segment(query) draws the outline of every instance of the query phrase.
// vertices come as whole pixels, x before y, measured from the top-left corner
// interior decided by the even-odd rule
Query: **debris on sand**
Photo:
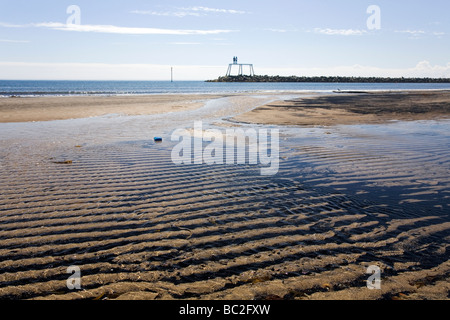
[[[73,164],[73,161],[71,160],[66,160],[64,161],[52,161],[52,163],[57,164]]]

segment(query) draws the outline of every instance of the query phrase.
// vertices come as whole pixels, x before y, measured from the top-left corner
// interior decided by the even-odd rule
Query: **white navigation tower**
[[[233,63],[231,64],[229,64],[226,76],[232,76],[232,74],[237,68],[237,75],[240,76],[244,75],[244,69],[250,70],[249,71],[248,75],[253,76],[255,75],[254,71],[253,64],[246,64],[238,63],[238,57],[233,57]]]

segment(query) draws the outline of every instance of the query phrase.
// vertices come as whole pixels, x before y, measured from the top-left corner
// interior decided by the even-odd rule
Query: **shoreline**
[[[314,95],[318,97],[337,97],[342,98],[350,95],[354,97],[366,95],[370,98],[377,96],[391,96],[403,94],[407,96],[428,95],[447,97],[450,101],[450,90],[440,89],[411,89],[405,90],[399,89],[397,90],[364,90],[360,91],[346,90],[341,90],[262,91],[235,93],[182,93],[114,95],[83,95],[61,96],[36,96],[4,97],[0,98],[0,123],[34,122],[43,121],[78,119],[117,114],[122,114],[131,116],[160,114],[198,109],[210,100],[227,97],[244,97],[260,95],[299,95],[298,99],[292,101],[313,101],[316,97],[302,97],[302,95]],[[336,120],[336,124],[353,124],[367,121],[371,123],[378,121],[393,120],[405,120],[404,114],[400,119],[395,119],[390,116],[379,119],[360,116],[357,120],[354,114],[344,111],[349,106],[343,106],[343,112],[334,112],[339,109],[335,107],[333,112],[325,114],[314,112],[302,114],[302,108],[294,103],[281,100],[279,102],[261,106],[249,112],[233,118],[234,121],[249,123],[267,124],[304,125],[319,124],[333,125],[332,120]],[[447,108],[445,112],[439,112],[433,115],[429,112],[422,113],[420,117],[413,117],[412,120],[421,120],[432,119],[436,116],[449,115],[450,111]],[[303,115],[308,118],[317,120],[326,115],[330,121],[294,121],[291,116],[299,117]],[[323,111],[321,107],[314,111]]]
[[[66,97],[127,97],[164,96],[180,96],[213,95],[241,95],[268,93],[312,93],[354,93],[352,92],[360,93],[383,92],[387,93],[392,92],[406,92],[429,91],[440,91],[445,92],[450,91],[450,87],[448,88],[419,88],[415,89],[411,88],[379,89],[348,89],[340,90],[339,88],[333,89],[284,89],[276,90],[260,89],[237,91],[224,91],[184,92],[167,92],[145,93],[65,93],[53,93],[49,92],[35,93],[20,92],[0,93],[0,99],[19,98],[32,98],[57,97],[61,98]],[[328,83],[333,85],[340,83]],[[281,82],[278,84],[286,84]]]
[[[207,100],[229,96],[225,94],[220,95],[214,94],[188,94],[184,95],[180,94],[174,95],[153,95],[123,96],[54,96],[24,97],[8,98],[0,99],[0,123],[34,122],[43,121],[78,119],[109,115],[112,114],[122,114],[131,116],[159,114],[181,111],[193,110],[202,107]]]

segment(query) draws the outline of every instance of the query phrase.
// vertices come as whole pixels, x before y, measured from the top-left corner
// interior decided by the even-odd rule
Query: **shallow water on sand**
[[[292,154],[296,155],[305,172],[303,178],[319,186],[329,186],[347,193],[360,194],[367,194],[371,197],[381,197],[392,205],[396,203],[402,205],[411,204],[415,207],[421,207],[438,212],[449,212],[450,166],[450,147],[449,120],[433,121],[392,122],[387,124],[339,126],[333,128],[295,129],[286,132],[290,137],[287,143],[292,149]],[[311,170],[312,176],[306,172]]]
[[[1,124],[0,209],[0,299],[34,298],[71,299],[116,298],[124,295],[142,298],[260,299],[275,298],[293,299],[316,298],[442,298],[448,295],[450,225],[449,210],[450,184],[449,121],[427,121],[365,126],[342,126],[323,128],[281,128],[280,172],[274,177],[260,177],[259,165],[174,165],[169,155],[175,143],[169,140],[173,128],[192,127],[195,120],[203,119],[207,127],[223,128],[240,125],[225,121],[229,115],[265,103],[270,97],[217,100],[195,112],[153,116],[132,117],[112,116],[99,118],[24,124]],[[66,288],[67,266],[80,266],[83,290],[75,292]],[[380,266],[383,275],[382,290],[368,290],[366,269],[370,265]],[[155,135],[164,137],[161,145],[151,141]],[[71,164],[56,164],[70,159]]]

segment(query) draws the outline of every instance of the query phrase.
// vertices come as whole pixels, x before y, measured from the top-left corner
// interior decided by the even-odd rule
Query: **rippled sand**
[[[230,117],[281,97],[245,97],[219,98],[200,109],[167,115],[132,117],[106,117],[87,120],[1,125],[0,153],[0,299],[444,299],[448,298],[450,265],[449,260],[450,227],[449,210],[450,182],[448,121],[397,123],[374,126],[341,126],[321,128],[282,128],[280,173],[273,177],[260,177],[258,166],[242,165],[174,165],[169,155],[174,143],[169,141],[171,131],[179,126],[192,126],[194,120],[203,119],[206,126],[217,128],[246,125],[226,121]],[[382,273],[381,290],[368,290],[366,268],[371,265],[380,266]],[[66,285],[68,266],[80,266],[82,290],[69,290]],[[159,132],[164,142],[158,145],[151,140]]]

